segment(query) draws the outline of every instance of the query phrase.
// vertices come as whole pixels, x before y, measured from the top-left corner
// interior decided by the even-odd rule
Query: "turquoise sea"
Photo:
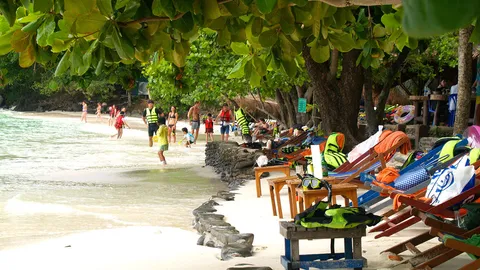
[[[38,241],[84,231],[132,226],[151,226],[174,227],[191,231],[192,219],[191,211],[212,195],[224,187],[208,169],[201,167],[204,163],[204,150],[201,146],[191,149],[186,149],[177,145],[172,145],[167,153],[167,167],[160,166],[155,148],[148,148],[146,130],[126,130],[123,140],[109,139],[115,130],[105,124],[82,124],[76,119],[17,113],[6,111],[0,111],[0,250],[13,248]]]

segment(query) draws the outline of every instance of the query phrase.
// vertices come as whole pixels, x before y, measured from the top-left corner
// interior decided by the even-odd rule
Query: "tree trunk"
[[[276,102],[279,104],[280,108],[279,115],[280,113],[281,122],[285,123],[286,126],[287,124],[287,119],[286,115],[285,106],[284,107],[285,102],[281,93],[281,89],[279,89],[277,88],[275,93],[276,95]],[[286,128],[290,127],[288,126],[284,127]]]
[[[472,27],[468,27],[460,30],[459,33],[458,62],[458,96],[455,121],[454,126],[454,134],[462,134],[467,127],[470,113],[470,105],[472,78],[472,53],[473,45],[469,41],[472,31]]]
[[[377,127],[379,123],[378,124],[376,113],[374,108],[373,93],[373,89],[372,72],[371,68],[368,68],[365,72],[364,97],[365,109],[367,124],[367,132],[371,135],[378,131]]]
[[[357,137],[358,130],[357,121],[360,101],[364,79],[362,66],[356,66],[356,60],[361,52],[360,50],[353,50],[347,53],[343,53],[342,66],[342,73],[339,80],[330,77],[329,64],[328,62],[320,64],[315,62],[310,55],[310,48],[306,45],[304,40],[303,49],[303,56],[305,60],[306,68],[310,76],[314,90],[314,100],[318,103],[320,114],[322,121],[322,129],[328,134],[332,132],[341,132],[345,134],[346,142],[346,151],[358,142]]]
[[[132,105],[132,96],[131,91],[127,91],[127,101],[128,107],[131,107]]]

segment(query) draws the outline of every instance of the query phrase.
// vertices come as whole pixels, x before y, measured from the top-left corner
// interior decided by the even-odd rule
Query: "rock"
[[[252,256],[252,245],[250,245],[243,243],[232,243],[234,244],[229,244],[223,247],[221,251],[221,256],[222,260],[228,260],[235,257],[248,257]]]
[[[205,235],[206,234],[202,234],[197,241],[197,245],[202,245],[202,246],[204,245]]]

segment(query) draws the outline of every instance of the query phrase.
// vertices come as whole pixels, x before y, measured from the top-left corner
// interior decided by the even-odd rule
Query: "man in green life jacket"
[[[148,127],[149,142],[149,146],[152,147],[153,145],[153,137],[156,133],[159,127],[159,121],[161,113],[159,109],[155,107],[154,108],[154,103],[152,100],[148,100],[147,105],[148,107],[144,110],[142,118],[144,122]]]

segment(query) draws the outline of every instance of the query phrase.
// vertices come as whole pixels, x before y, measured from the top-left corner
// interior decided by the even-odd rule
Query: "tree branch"
[[[339,58],[339,52],[337,49],[333,49],[332,52],[330,64],[329,71],[329,79],[331,79],[335,78],[336,74],[337,74]]]

